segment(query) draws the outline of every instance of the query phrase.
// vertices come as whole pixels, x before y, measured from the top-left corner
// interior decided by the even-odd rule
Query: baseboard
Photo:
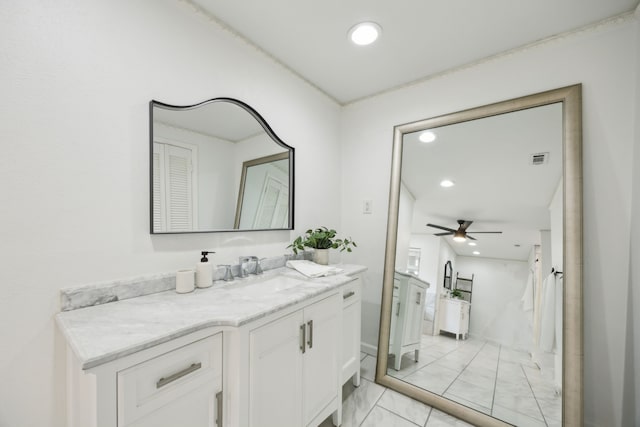
[[[361,352],[368,354],[368,355],[377,356],[377,346],[372,345],[364,342],[361,342]]]

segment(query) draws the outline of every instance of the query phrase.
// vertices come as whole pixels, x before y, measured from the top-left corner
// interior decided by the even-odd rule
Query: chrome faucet
[[[239,259],[239,273],[238,277],[243,278],[247,277],[249,273],[247,266],[248,263],[252,260],[252,256],[241,256]]]
[[[218,265],[218,267],[224,267],[225,269],[225,273],[223,279],[225,281],[230,281],[234,280],[234,277],[232,273],[231,266],[232,265]]]
[[[250,259],[255,262],[255,266],[254,269],[253,274],[258,275],[263,273],[260,262],[263,261],[256,256],[251,256]]]
[[[239,277],[246,277],[250,274],[259,275],[263,273],[260,263],[261,259],[256,256],[241,256],[239,259]],[[252,268],[249,267],[253,264]]]

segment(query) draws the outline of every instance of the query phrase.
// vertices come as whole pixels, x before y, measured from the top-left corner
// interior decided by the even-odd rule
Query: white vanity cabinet
[[[440,330],[443,331],[455,334],[457,340],[461,335],[464,339],[468,334],[469,328],[469,323],[470,303],[461,299],[443,298],[440,303],[439,326]]]
[[[68,341],[67,362],[67,427],[316,427],[331,415],[336,425],[341,425],[342,384],[350,378],[359,383],[361,278],[359,266],[345,266],[353,273],[310,280],[285,270],[284,274],[201,290],[188,295],[163,292],[61,313],[56,318]]]
[[[361,304],[362,278],[356,275],[356,279],[342,287],[342,297],[343,301],[342,318],[342,337],[341,356],[342,366],[341,379],[341,385],[351,378],[356,387],[360,385],[360,354],[361,332]]]
[[[249,334],[250,343],[249,390],[249,424],[253,427],[292,426],[290,427],[316,425],[337,409],[339,398],[339,380],[338,359],[342,303],[341,293],[334,293],[333,295],[253,330]]]
[[[394,276],[393,309],[391,326],[390,345],[389,353],[395,355],[394,369],[399,370],[401,366],[401,361],[402,355],[413,350],[416,363],[418,361],[422,332],[422,320],[424,316],[424,312],[426,297],[426,293],[429,283],[423,281],[418,278],[408,274],[396,272]]]

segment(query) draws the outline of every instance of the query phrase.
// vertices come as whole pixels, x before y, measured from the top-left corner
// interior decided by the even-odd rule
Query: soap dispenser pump
[[[207,255],[216,253],[212,251],[202,251],[201,253],[202,257],[196,268],[196,286],[199,288],[206,288],[212,286],[213,277],[213,273],[212,264],[208,261]]]

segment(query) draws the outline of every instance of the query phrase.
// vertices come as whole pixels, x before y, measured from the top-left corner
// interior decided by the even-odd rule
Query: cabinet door
[[[425,297],[423,288],[413,283],[409,282],[407,291],[406,304],[406,320],[403,333],[403,345],[406,345],[418,343],[421,339],[422,320],[423,316]]]
[[[359,303],[355,303],[347,306],[343,309],[342,342],[342,381],[346,380],[354,370],[356,365],[359,365],[360,353],[360,325],[361,307]]]
[[[300,427],[302,418],[302,355],[301,346],[305,344],[302,342],[301,326],[305,325],[302,311],[298,311],[270,323],[250,332],[250,412],[249,417],[251,427],[263,427]]]
[[[307,327],[306,342],[306,350],[303,356],[303,369],[304,425],[306,425],[318,415],[320,411],[328,405],[332,399],[337,399],[339,370],[338,363],[338,347],[340,332],[340,311],[342,307],[341,296],[335,295],[304,308],[304,319]]]

